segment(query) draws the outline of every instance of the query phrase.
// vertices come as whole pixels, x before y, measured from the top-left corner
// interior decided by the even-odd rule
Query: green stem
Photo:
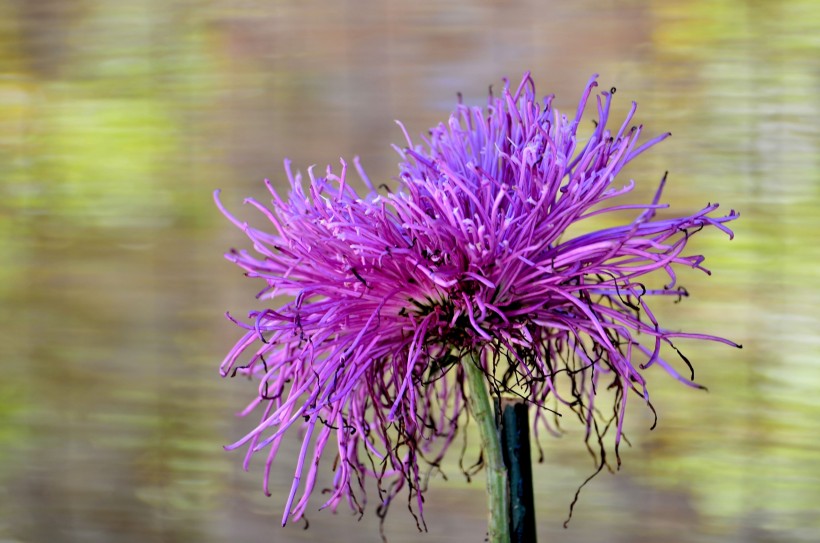
[[[471,413],[478,425],[481,438],[487,485],[489,514],[488,527],[489,543],[510,543],[509,524],[509,500],[507,472],[503,459],[498,430],[496,424],[494,412],[487,389],[487,379],[481,367],[479,353],[472,353],[462,363],[470,391],[468,400]]]

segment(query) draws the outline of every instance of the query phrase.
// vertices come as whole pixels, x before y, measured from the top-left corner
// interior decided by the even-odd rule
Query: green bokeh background
[[[633,446],[623,451],[624,466],[617,475],[603,474],[585,488],[568,531],[561,527],[576,487],[594,468],[582,444],[582,429],[569,424],[564,438],[545,441],[545,463],[535,466],[539,540],[559,542],[813,542],[820,537],[820,167],[820,9],[812,0],[565,2],[515,1],[365,1],[9,0],[0,2],[0,466],[0,542],[381,541],[373,502],[361,522],[346,513],[309,513],[311,528],[278,525],[300,440],[294,434],[273,471],[274,497],[261,496],[261,463],[242,473],[241,454],[221,451],[253,423],[232,417],[251,393],[241,382],[220,380],[216,368],[238,333],[221,315],[246,312],[258,287],[220,257],[226,249],[245,241],[214,208],[210,192],[222,187],[224,202],[239,213],[243,196],[263,196],[262,177],[281,183],[285,156],[302,169],[360,155],[372,179],[390,182],[398,159],[386,142],[402,142],[397,117],[416,135],[445,118],[460,90],[469,103],[481,103],[488,85],[531,69],[540,92],[556,92],[559,107],[571,111],[590,73],[599,73],[602,86],[617,86],[615,118],[635,99],[648,134],[670,130],[674,135],[628,171],[638,181],[637,198],[651,195],[664,169],[671,172],[666,198],[681,215],[716,200],[741,212],[734,242],[709,232],[692,242],[714,274],[680,273],[692,297],[678,305],[659,303],[658,314],[671,327],[715,333],[744,343],[742,352],[717,345],[688,345],[687,352],[709,394],[685,388],[659,371],[648,373],[660,426],[650,433],[651,415],[634,402],[627,421]],[[482,541],[484,528],[483,480],[467,483],[451,465],[448,481],[433,477],[427,499],[428,535],[420,535],[400,503],[385,523],[389,541]]]

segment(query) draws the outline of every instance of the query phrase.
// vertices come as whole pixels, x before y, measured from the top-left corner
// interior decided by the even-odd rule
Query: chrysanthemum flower
[[[590,79],[574,116],[567,117],[553,108],[552,95],[539,101],[528,74],[517,89],[506,88],[483,109],[459,104],[447,123],[437,126],[417,145],[407,135],[407,148],[396,148],[402,158],[398,190],[380,193],[355,160],[355,168],[367,189],[362,195],[349,184],[347,163],[321,177],[309,170],[309,185],[285,163],[291,194],[283,200],[269,181],[271,205],[248,199],[271,224],[260,230],[236,219],[216,200],[222,212],[252,240],[254,252],[232,251],[226,257],[266,284],[257,297],[278,302],[236,323],[247,331],[221,364],[222,376],[247,375],[259,379],[254,398],[241,415],[256,413],[261,421],[229,449],[247,446],[245,469],[256,452],[266,454],[264,486],[268,495],[270,467],[288,430],[300,430],[302,445],[282,521],[303,516],[323,459],[335,475],[323,506],[335,509],[344,500],[358,513],[365,504],[365,478],[378,480],[381,511],[406,486],[412,512],[421,513],[424,464],[437,467],[464,418],[466,391],[462,360],[471,356],[480,360],[492,391],[519,395],[538,407],[533,428],[558,432],[555,413],[574,412],[598,440],[612,426],[617,451],[629,396],[646,405],[650,399],[643,370],[655,364],[686,385],[700,387],[666,358],[679,337],[733,343],[714,336],[663,329],[649,307],[651,298],[687,295],[676,283],[675,266],[702,269],[703,257],[685,253],[690,236],[710,226],[732,235],[726,224],[738,214],[716,215],[717,203],[687,217],[658,216],[665,176],[650,204],[617,203],[635,184],[616,182],[619,172],[638,155],[667,137],[666,133],[641,143],[642,126],[632,126],[635,103],[616,131],[607,127],[613,94],[602,91],[597,97],[597,118],[588,138],[577,135],[586,105],[597,83]],[[614,406],[611,417],[596,404],[596,394],[609,387]],[[585,231],[589,218],[608,216],[620,226]]]

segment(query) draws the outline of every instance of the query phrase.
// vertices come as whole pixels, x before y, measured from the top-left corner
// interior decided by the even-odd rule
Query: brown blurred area
[[[573,112],[584,83],[596,72],[603,88],[617,87],[614,123],[635,99],[648,135],[670,130],[674,135],[631,168],[639,197],[651,195],[665,169],[671,172],[666,198],[681,215],[716,200],[741,212],[732,243],[714,232],[696,241],[714,275],[680,274],[692,298],[656,309],[667,326],[724,335],[744,344],[743,351],[695,343],[686,350],[709,394],[682,387],[660,371],[649,376],[660,423],[651,433],[652,413],[633,401],[621,472],[601,475],[585,488],[567,531],[562,526],[576,488],[595,468],[582,443],[582,428],[567,420],[565,437],[543,441],[544,462],[534,466],[539,538],[553,542],[816,542],[820,496],[820,371],[820,164],[818,40],[820,11],[812,0],[729,2],[643,0],[619,2],[370,0],[329,2],[226,0],[8,0],[0,3],[0,433],[0,542],[380,541],[375,491],[362,521],[345,511],[309,513],[310,526],[278,526],[300,441],[295,434],[284,446],[272,476],[276,490],[270,499],[261,495],[261,461],[241,471],[242,453],[221,450],[255,423],[233,417],[252,394],[249,382],[221,380],[216,367],[239,334],[222,314],[248,312],[258,288],[220,255],[246,241],[215,209],[210,193],[220,187],[224,203],[243,217],[242,198],[263,195],[263,177],[282,183],[285,157],[301,169],[359,155],[372,180],[391,184],[398,158],[387,142],[404,143],[397,118],[415,135],[446,119],[460,90],[468,103],[483,104],[489,86],[531,70],[540,94],[556,93],[559,108]],[[485,520],[483,479],[466,482],[454,457],[426,494],[428,534],[419,534],[403,503],[395,503],[384,527],[389,541],[483,541]]]

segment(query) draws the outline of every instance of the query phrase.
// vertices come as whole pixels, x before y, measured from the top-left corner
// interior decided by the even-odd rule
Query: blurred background
[[[622,2],[460,1],[148,0],[5,0],[0,3],[0,462],[0,542],[63,542],[381,541],[373,496],[361,522],[346,511],[309,513],[310,525],[278,526],[300,439],[293,433],[274,468],[274,497],[262,496],[260,461],[243,473],[240,453],[221,450],[255,423],[233,417],[253,393],[252,384],[220,379],[216,368],[240,333],[222,313],[246,314],[259,287],[221,257],[227,249],[247,242],[214,208],[211,192],[221,187],[225,204],[244,217],[243,197],[264,197],[263,177],[282,183],[282,160],[289,156],[300,169],[359,155],[372,179],[390,184],[398,159],[387,142],[404,142],[394,118],[416,135],[446,118],[460,90],[468,103],[483,105],[488,86],[532,70],[539,94],[556,93],[558,108],[573,112],[586,79],[599,72],[601,88],[617,87],[615,123],[635,99],[648,135],[670,130],[674,136],[645,156],[628,172],[637,180],[636,198],[648,199],[665,169],[671,171],[666,197],[677,214],[688,214],[715,200],[742,213],[731,242],[718,232],[701,233],[691,248],[705,254],[713,275],[681,272],[692,297],[678,305],[659,303],[656,310],[668,327],[711,332],[744,343],[743,351],[719,345],[688,344],[685,350],[709,394],[683,387],[660,371],[648,373],[660,422],[650,433],[651,413],[633,401],[620,473],[603,473],[585,488],[568,530],[561,527],[576,488],[595,468],[582,443],[582,428],[568,423],[565,437],[544,441],[545,460],[535,468],[539,540],[554,542],[811,542],[820,538],[820,167],[820,10],[813,0],[756,1],[638,0]],[[390,542],[483,541],[485,525],[484,479],[466,482],[452,458],[447,481],[433,476],[426,499],[429,534],[419,534],[403,503],[396,503],[384,526]]]

